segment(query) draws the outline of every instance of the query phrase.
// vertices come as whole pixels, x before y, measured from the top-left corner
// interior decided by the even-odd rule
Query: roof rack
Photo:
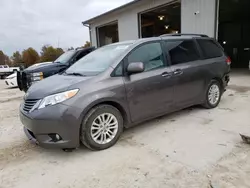
[[[202,34],[198,34],[184,33],[175,33],[171,34],[165,34],[160,36],[160,37],[171,36],[195,36],[204,37],[208,37],[208,35]]]

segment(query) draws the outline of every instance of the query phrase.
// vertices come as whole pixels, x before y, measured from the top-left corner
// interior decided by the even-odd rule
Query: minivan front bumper
[[[42,147],[47,148],[59,148],[63,149],[67,148],[75,148],[79,147],[79,140],[80,122],[75,109],[62,104],[57,104],[57,105],[44,108],[45,109],[36,110],[30,113],[24,112],[21,104],[20,109],[20,119],[24,127],[24,131],[26,135],[30,141],[37,144]]]

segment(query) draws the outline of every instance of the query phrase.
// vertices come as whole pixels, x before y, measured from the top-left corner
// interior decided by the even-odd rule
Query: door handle
[[[171,77],[173,75],[171,73],[167,72],[163,72],[162,75],[162,77]]]
[[[172,73],[175,75],[179,75],[183,74],[183,71],[181,69],[177,69]]]

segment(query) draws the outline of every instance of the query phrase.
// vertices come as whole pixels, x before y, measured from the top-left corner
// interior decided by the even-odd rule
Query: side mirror
[[[128,74],[132,74],[139,73],[143,72],[145,69],[144,64],[141,62],[133,62],[129,64],[127,68],[127,70]]]

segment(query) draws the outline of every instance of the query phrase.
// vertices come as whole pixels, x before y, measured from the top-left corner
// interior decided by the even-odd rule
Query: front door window
[[[158,42],[154,42],[156,43],[149,43],[135,49],[128,57],[128,63],[135,62],[140,62],[144,63],[145,71],[145,72],[157,69],[165,66],[164,64],[163,53],[161,48],[161,44]]]

